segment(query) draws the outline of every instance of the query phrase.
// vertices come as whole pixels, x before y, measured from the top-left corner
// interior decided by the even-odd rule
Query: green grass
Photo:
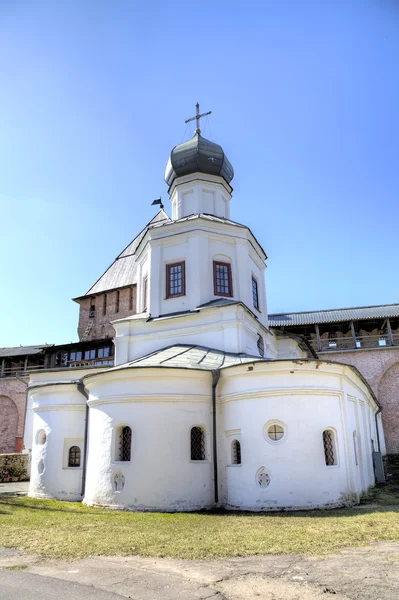
[[[17,547],[27,552],[53,558],[75,558],[93,555],[133,555],[195,559],[263,554],[296,553],[324,554],[344,547],[357,546],[379,541],[399,540],[399,508],[358,509],[266,514],[210,513],[142,513],[111,511],[106,509],[86,507],[79,503],[74,503],[3,496],[0,500],[0,547]]]

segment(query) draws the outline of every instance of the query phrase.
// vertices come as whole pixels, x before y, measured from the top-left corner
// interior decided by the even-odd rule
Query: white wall
[[[219,453],[221,465],[221,492],[228,507],[254,510],[267,510],[281,508],[304,508],[337,506],[354,499],[373,483],[371,447],[363,438],[358,450],[359,466],[354,466],[352,429],[356,418],[355,409],[349,408],[348,391],[356,390],[356,406],[372,412],[377,409],[366,387],[348,367],[323,364],[317,361],[278,361],[223,369],[219,387],[219,419],[224,431],[219,428]],[[333,429],[335,436],[338,465],[326,466],[322,436],[325,429]],[[264,425],[274,421],[281,423],[286,433],[281,443],[273,443],[265,436]],[[241,442],[242,466],[230,466],[230,443],[238,434]],[[271,479],[268,487],[260,488],[256,480],[256,474],[261,467],[265,468]]]
[[[26,414],[23,440],[25,451],[28,452],[32,449],[33,443],[33,421],[34,417],[33,408],[34,402],[33,397],[37,395],[33,386],[54,382],[70,382],[78,380],[86,374],[102,370],[99,366],[92,368],[68,368],[44,370],[29,375],[29,385],[28,389]],[[58,396],[53,401],[58,403]]]
[[[194,344],[219,349],[226,352],[243,353],[259,356],[257,345],[258,334],[263,336],[265,344],[265,357],[275,357],[275,336],[268,331],[241,305],[228,306],[207,308],[191,315],[177,316],[172,318],[149,321],[138,316],[113,322],[116,331],[115,344],[115,364],[120,365],[155,351],[174,344]]]
[[[232,188],[220,176],[213,176],[196,173],[193,179],[193,175],[178,178],[174,182],[170,191],[170,199],[172,207],[172,219],[175,220],[194,214],[205,213],[228,219],[230,218],[230,204]]]
[[[164,228],[157,228],[151,231],[143,256],[149,256],[150,266],[142,268],[139,277],[143,276],[145,269],[150,275],[150,298],[148,310],[152,317],[183,311],[194,310],[200,305],[222,297],[214,294],[213,267],[214,260],[231,264],[233,294],[232,299],[242,301],[254,312],[261,323],[267,327],[268,323],[265,285],[264,278],[264,255],[254,248],[258,245],[247,229],[231,225],[215,224],[199,217],[193,221],[171,224]],[[166,264],[185,261],[186,291],[185,296],[166,298]],[[252,274],[258,282],[259,310],[254,307],[252,295]],[[138,285],[138,298],[142,294]],[[141,255],[138,259],[141,265]]]
[[[33,389],[31,393],[33,405],[33,419],[32,430],[33,434],[32,449],[31,477],[28,495],[32,497],[42,497],[69,500],[81,500],[81,490],[83,454],[85,411],[85,397],[77,391],[75,384],[64,384]],[[80,446],[81,452],[81,467],[68,467],[67,456],[69,448],[74,445]],[[37,433],[42,430],[46,431],[46,442],[42,445],[37,439]],[[45,470],[41,473],[39,467],[41,460]]]
[[[85,503],[112,506],[125,506],[132,509],[165,510],[195,510],[211,505],[213,501],[213,479],[211,429],[211,376],[209,372],[163,369],[131,369],[131,370],[88,379],[85,384],[89,390],[90,420],[89,451]],[[130,463],[117,461],[115,457],[115,428],[127,424],[132,430],[132,450]],[[190,461],[190,430],[195,425],[204,427],[206,432],[207,461]],[[114,478],[117,473],[122,473],[125,479],[123,491],[119,492],[115,490]]]

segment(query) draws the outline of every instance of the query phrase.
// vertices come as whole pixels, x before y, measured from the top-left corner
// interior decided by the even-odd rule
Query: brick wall
[[[79,301],[80,307],[78,330],[79,340],[82,340],[90,318],[90,307],[94,305],[95,309],[94,323],[87,340],[95,340],[109,338],[114,338],[115,332],[110,321],[129,316],[136,313],[136,286],[129,288],[122,288],[118,290],[113,290],[105,294],[100,294],[94,297],[84,298]]]
[[[349,352],[337,352],[319,353],[320,358],[349,364],[355,366],[369,383],[382,407],[382,420],[384,428],[385,438],[388,454],[399,454],[399,348],[375,348],[377,349],[357,350]]]
[[[0,379],[0,453],[11,453],[15,451],[19,451],[22,447],[22,441],[24,424],[26,401],[26,387],[23,382],[12,377]]]
[[[0,454],[0,483],[8,481],[26,481],[28,478],[28,462],[29,458],[28,454]]]

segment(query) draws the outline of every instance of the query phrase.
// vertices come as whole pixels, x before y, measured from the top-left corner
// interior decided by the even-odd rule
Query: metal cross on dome
[[[201,114],[200,115],[200,110],[199,103],[196,103],[196,116],[193,117],[186,120],[185,119],[185,123],[192,122],[190,121],[196,120],[196,128],[195,133],[198,134],[201,132],[199,126],[200,122],[200,118],[211,114],[213,112],[211,111]]]

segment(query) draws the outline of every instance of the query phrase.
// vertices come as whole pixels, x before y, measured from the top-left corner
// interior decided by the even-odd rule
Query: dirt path
[[[71,562],[46,560],[20,554],[17,550],[0,550],[0,568],[17,568],[47,578],[55,578],[81,584],[136,600],[285,600],[312,600],[325,599],[333,595],[336,600],[392,600],[399,597],[399,543],[380,543],[362,548],[344,550],[336,554],[323,557],[315,557],[291,555],[275,556],[261,556],[204,561],[153,559],[134,557],[94,557]]]

